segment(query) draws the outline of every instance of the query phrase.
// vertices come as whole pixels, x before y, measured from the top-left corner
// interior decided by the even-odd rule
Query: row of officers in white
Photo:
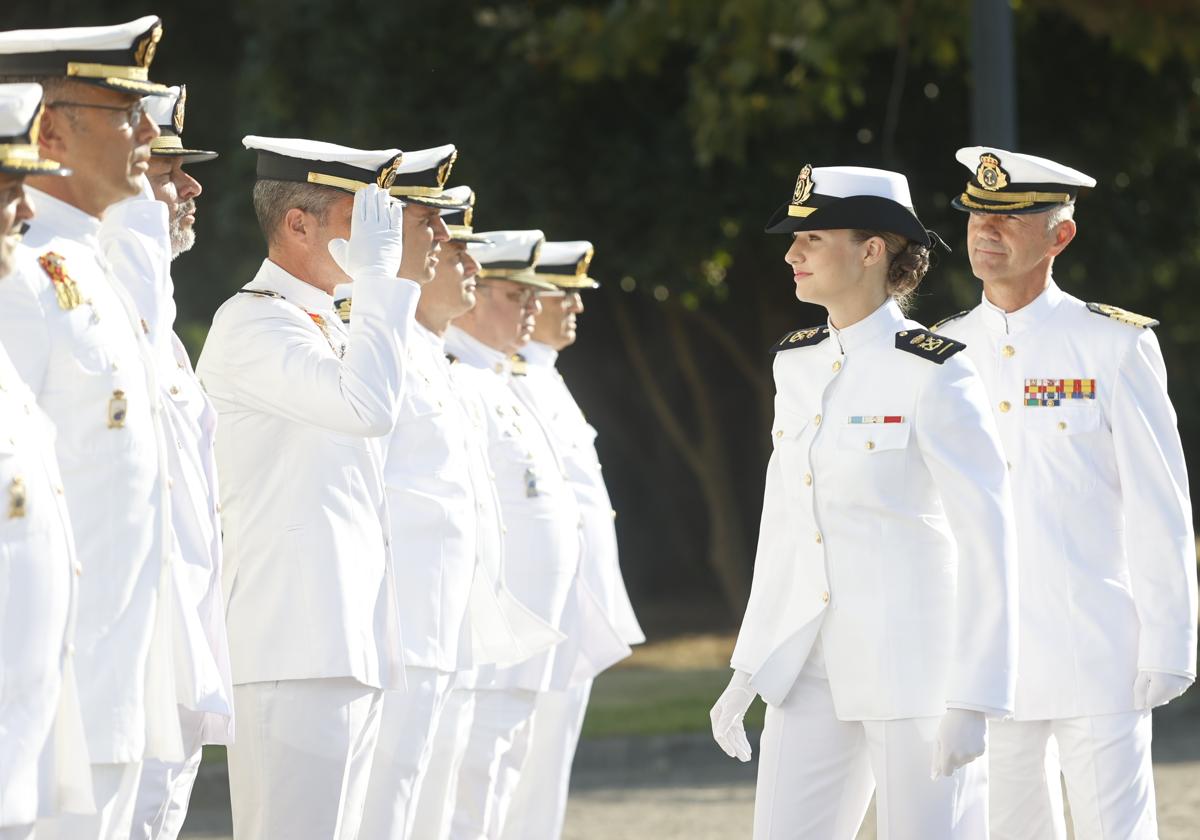
[[[0,559],[0,838],[177,838],[205,744],[227,744],[236,838],[550,840],[560,835],[570,769],[593,677],[643,639],[620,577],[612,512],[588,425],[555,368],[556,353],[573,342],[592,255],[588,242],[545,242],[540,231],[473,232],[471,189],[447,187],[455,148],[361,150],[306,140],[245,137],[258,162],[252,201],[268,247],[259,273],[217,311],[195,373],[174,330],[171,260],[192,246],[199,184],[184,167],[216,156],[182,143],[185,93],[147,78],[163,28],[153,16],[118,26],[0,33],[0,214]],[[1069,296],[1052,281],[1051,266],[1075,236],[1074,200],[1093,179],[1041,157],[975,147],[958,153],[972,176],[954,205],[968,213],[968,257],[984,288],[981,305],[931,331],[902,313],[939,240],[918,222],[904,176],[876,169],[806,166],[767,230],[788,234],[796,297],[826,307],[827,323],[790,332],[774,348],[778,394],[753,590],[732,663],[735,675],[711,712],[714,737],[731,756],[751,758],[741,719],[756,695],[768,701],[755,812],[755,838],[853,838],[874,792],[881,838],[1064,838],[1061,773],[1078,838],[1155,838],[1149,710],[1181,694],[1196,676],[1196,572],[1188,483],[1153,320]]]

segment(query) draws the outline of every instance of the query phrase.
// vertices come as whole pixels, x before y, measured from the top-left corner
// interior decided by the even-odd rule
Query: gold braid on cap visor
[[[71,62],[67,66],[67,77],[74,77],[100,79],[107,79],[111,78],[144,82],[148,82],[148,68],[140,67]]]
[[[965,192],[960,195],[959,201],[965,206],[977,209],[992,210],[1012,210],[1028,208],[1036,203],[1063,204],[1073,200],[1069,193],[1040,192],[1034,191],[1021,192],[1003,191],[990,191],[976,186],[968,181]],[[982,203],[972,200],[971,196],[988,199],[993,203]]]

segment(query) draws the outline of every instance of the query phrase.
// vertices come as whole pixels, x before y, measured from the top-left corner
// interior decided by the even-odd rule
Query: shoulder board
[[[941,326],[966,316],[972,310],[965,310],[952,315],[951,315],[940,320],[931,325],[930,330],[934,331],[938,330]]]
[[[348,325],[350,323],[352,304],[352,298],[339,298],[334,301],[335,310],[340,319],[343,323]]]
[[[445,353],[446,357],[450,364],[456,364],[459,360],[457,356],[452,353]]]
[[[510,370],[513,376],[525,376],[527,373],[527,363],[525,359],[521,354],[517,353],[510,356]]]
[[[788,333],[771,348],[770,352],[775,353],[785,350],[814,345],[819,343],[827,338],[829,334],[829,326],[818,326],[793,331]]]
[[[1087,303],[1087,309],[1092,312],[1138,328],[1151,328],[1159,325],[1159,321],[1155,319],[1128,311],[1111,305],[1094,303]]]
[[[263,297],[283,299],[282,295],[274,291],[257,289],[239,289],[236,294],[248,294]]]
[[[896,335],[895,342],[896,348],[922,357],[939,364],[965,348],[966,344],[935,334],[929,330],[916,329],[899,331]]]

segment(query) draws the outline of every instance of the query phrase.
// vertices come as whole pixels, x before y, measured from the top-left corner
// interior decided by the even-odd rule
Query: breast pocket
[[[876,457],[907,448],[910,434],[910,424],[906,422],[896,423],[862,424],[848,424],[838,432],[838,449],[846,452],[854,452]]]
[[[1024,407],[1025,439],[1028,457],[1036,460],[1038,468],[1057,483],[1079,490],[1088,490],[1094,487],[1098,478],[1115,487],[1117,481],[1115,461],[1109,430],[1099,406],[1094,403],[1084,405]]]

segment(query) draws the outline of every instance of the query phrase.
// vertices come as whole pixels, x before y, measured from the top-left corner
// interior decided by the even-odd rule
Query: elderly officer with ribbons
[[[174,840],[181,831],[204,744],[230,744],[233,738],[233,698],[221,583],[221,538],[214,452],[216,413],[196,377],[183,344],[173,330],[173,285],[169,272],[164,272],[157,294],[167,303],[159,311],[160,322],[149,324],[156,359],[164,416],[172,442],[168,446],[175,553],[173,572],[175,608],[176,684],[185,758],[182,762],[145,761],[135,806],[131,837],[135,840]],[[195,198],[203,189],[181,166],[215,159],[215,152],[185,148],[181,143],[187,89],[172,86],[169,95],[147,99],[147,110],[161,132],[152,142],[148,176],[155,198],[167,207],[173,259],[194,243]],[[110,253],[110,259],[135,263],[142,258],[139,239],[126,235]]]
[[[423,287],[408,348],[406,378],[397,425],[388,440],[385,473],[392,530],[392,553],[404,631],[407,692],[386,692],[377,753],[373,765],[361,836],[389,840],[429,838],[434,832],[415,828],[416,799],[432,757],[434,735],[457,674],[487,663],[514,664],[560,641],[560,634],[513,598],[503,583],[500,514],[487,457],[486,427],[477,399],[464,399],[445,353],[444,336],[451,321],[474,305],[478,263],[467,251],[467,242],[483,240],[456,224],[442,244],[432,281]],[[407,191],[406,202],[444,204],[443,220],[472,211],[475,194],[466,186],[432,195],[413,195],[421,173],[407,178],[402,169],[391,192]]]
[[[127,838],[143,759],[182,759],[171,637],[173,615],[167,445],[149,325],[164,302],[156,292],[170,258],[166,210],[151,197],[145,174],[157,128],[145,113],[144,95],[165,95],[167,87],[148,81],[148,70],[163,30],[158,18],[151,16],[118,26],[0,32],[0,78],[32,78],[44,84],[46,99],[38,140],[41,153],[73,169],[69,177],[30,176],[27,180],[38,214],[24,240],[36,254],[37,271],[24,271],[0,285],[0,337],[17,369],[57,428],[56,449],[78,554],[80,598],[74,653],[97,811],[93,816],[61,816],[38,828],[38,838]],[[135,266],[110,259],[119,240],[137,236],[144,257]],[[143,296],[130,295],[132,288],[151,290]]]
[[[552,439],[535,414],[509,386],[512,376],[523,374],[523,363],[511,358],[531,336],[539,291],[556,291],[554,286],[536,277],[533,269],[544,238],[540,231],[503,231],[482,234],[491,242],[468,247],[483,266],[477,283],[475,307],[455,320],[446,337],[447,350],[462,363],[456,366],[463,386],[479,396],[486,419],[489,455],[504,525],[504,582],[520,602],[568,637],[560,645],[511,667],[486,666],[475,670],[459,691],[474,691],[474,711],[456,780],[440,777],[452,815],[449,838],[499,838],[528,749],[538,693],[569,688],[630,652],[611,628],[590,620],[601,611],[579,577],[580,521],[578,506]],[[453,715],[445,715],[434,745],[439,750],[457,728]],[[452,700],[453,711],[467,707]]]
[[[53,427],[0,345],[0,535],[0,577],[6,594],[0,600],[0,733],[0,840],[27,840],[33,836],[36,818],[66,812],[89,813],[94,811],[90,770],[72,658],[66,651],[73,638],[77,599],[76,554],[53,441]],[[22,230],[34,212],[25,194],[24,182],[27,175],[66,176],[70,170],[40,156],[36,138],[43,96],[39,84],[0,85],[0,286],[16,271],[38,272],[34,254],[19,244]]]
[[[1060,779],[1051,751],[1056,743],[1077,838],[1155,838],[1157,834],[1151,755],[1151,710],[1182,694],[1195,679],[1197,594],[1195,548],[1186,467],[1153,320],[1106,304],[1086,303],[1063,291],[1051,276],[1054,263],[1075,237],[1074,203],[1080,190],[1096,185],[1090,176],[1044,158],[987,147],[959,149],[957,159],[973,174],[953,205],[968,214],[967,243],[972,270],[984,287],[980,305],[941,322],[937,329],[965,344],[985,383],[1007,457],[1014,491],[1019,561],[1019,666],[1014,720],[994,724],[991,736],[991,837],[1003,840],[1046,840],[1065,837]]]
[[[399,149],[367,151],[307,140],[248,136],[243,144],[258,154],[254,206],[269,252],[256,276],[218,309],[198,364],[199,375],[220,417],[215,451],[221,481],[225,588],[238,736],[228,752],[235,838],[356,838],[374,752],[384,689],[404,687],[403,667],[380,457],[374,439],[391,432],[404,378],[405,354],[428,251],[433,245],[437,210],[401,206],[387,194],[403,158]],[[345,329],[334,310],[333,289],[350,278],[355,283],[357,315]]]
[[[536,266],[536,274],[559,289],[538,295],[541,306],[530,341],[520,352],[526,363],[526,375],[512,378],[512,385],[526,405],[534,410],[556,444],[580,508],[583,543],[579,573],[600,604],[608,621],[629,645],[645,642],[628,597],[620,570],[613,511],[595,446],[596,431],[587,421],[555,365],[560,351],[576,342],[578,315],[584,311],[582,292],[599,286],[588,274],[594,250],[588,241],[545,242]],[[503,835],[508,840],[531,838],[555,840],[562,834],[571,768],[593,682],[588,678],[563,691],[549,691],[539,694],[529,753]]]

